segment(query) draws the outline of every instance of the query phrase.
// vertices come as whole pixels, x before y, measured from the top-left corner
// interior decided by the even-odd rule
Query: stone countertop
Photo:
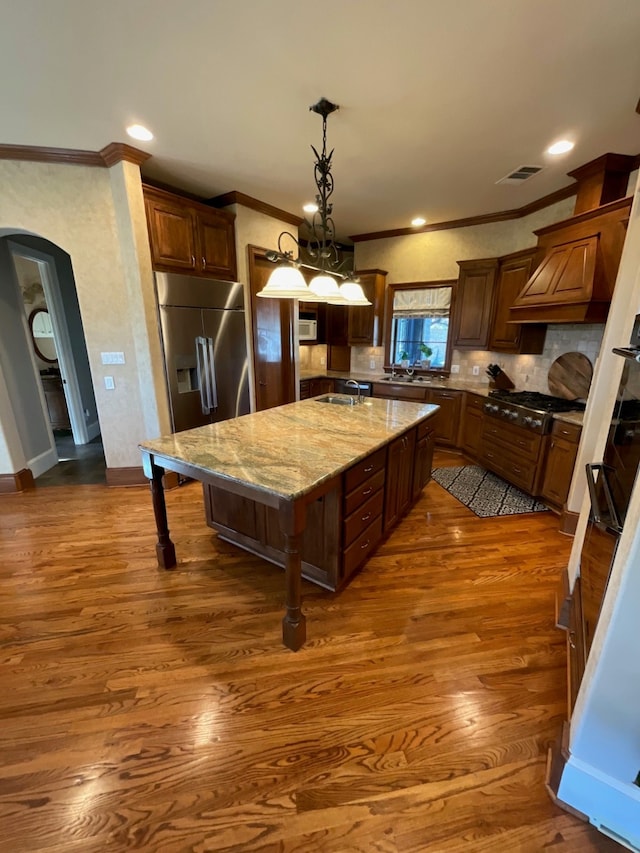
[[[139,445],[141,450],[188,464],[207,473],[213,473],[224,479],[248,485],[260,491],[290,500],[300,497],[340,473],[419,422],[433,415],[439,409],[434,405],[372,398],[365,398],[365,402],[358,405],[333,405],[312,399],[297,402],[144,442]],[[334,395],[348,400],[350,395]]]
[[[415,379],[410,382],[404,379],[393,381],[387,378],[389,374],[382,376],[378,374],[369,374],[362,372],[345,372],[327,371],[323,372],[313,371],[302,371],[300,379],[323,378],[347,378],[403,387],[420,387],[456,390],[468,392],[487,397],[493,389],[487,385],[481,385],[457,379],[453,376],[443,379]],[[576,425],[582,426],[584,418],[584,411],[579,410],[559,413],[553,413],[553,419]]]

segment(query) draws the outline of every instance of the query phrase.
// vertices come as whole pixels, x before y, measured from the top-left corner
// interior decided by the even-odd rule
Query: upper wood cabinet
[[[382,346],[385,288],[387,271],[373,270],[356,271],[364,293],[372,304],[370,306],[348,307],[348,344],[362,346]]]
[[[234,216],[226,211],[218,210],[169,192],[152,187],[144,186],[144,194],[153,268],[158,270],[172,272],[187,272],[191,274],[228,280],[237,280],[235,241]]]
[[[492,351],[515,353],[542,353],[546,334],[546,326],[541,324],[523,325],[511,322],[510,309],[532,274],[538,252],[536,247],[501,257],[495,287],[494,303],[488,348]]]
[[[494,289],[499,263],[498,258],[489,258],[469,261],[459,261],[460,273],[457,286],[457,295],[454,326],[453,346],[457,349],[487,349],[489,340],[490,326],[493,303]]]

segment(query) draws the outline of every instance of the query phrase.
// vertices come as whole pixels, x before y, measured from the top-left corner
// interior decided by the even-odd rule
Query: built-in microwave
[[[300,318],[298,322],[298,333],[300,341],[313,341],[317,340],[317,320],[309,319],[304,319]]]

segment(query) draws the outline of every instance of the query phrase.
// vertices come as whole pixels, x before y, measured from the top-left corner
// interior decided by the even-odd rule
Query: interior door
[[[249,266],[253,327],[252,331],[253,337],[256,401],[256,409],[261,410],[291,402],[296,399],[295,388],[295,361],[293,329],[294,313],[294,300],[260,298],[255,295],[263,288],[274,268],[274,264],[265,259],[264,250],[249,246]]]
[[[203,410],[203,399],[201,395],[201,367],[198,363],[197,338],[203,336],[202,311],[198,308],[172,307],[160,306],[160,315],[165,355],[165,365],[171,406],[173,431],[177,432],[210,423],[209,412]]]
[[[208,309],[202,309],[204,335],[208,342],[208,362],[207,371],[211,384],[210,395],[213,403],[210,420],[215,422],[249,413],[250,409],[248,379],[248,363],[245,326],[245,316],[244,311]]]

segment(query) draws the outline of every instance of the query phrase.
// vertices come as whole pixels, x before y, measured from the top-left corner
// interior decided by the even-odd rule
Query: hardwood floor
[[[566,712],[565,637],[553,624],[555,586],[572,541],[557,532],[557,519],[551,512],[480,520],[436,484],[431,482],[412,511],[342,594],[333,594],[304,583],[309,640],[296,654],[280,644],[285,581],[282,571],[221,541],[205,526],[200,485],[192,483],[167,493],[168,516],[180,564],[172,573],[157,569],[151,499],[147,488],[53,487],[0,498],[1,694],[0,830],[3,850],[72,853],[127,850],[182,851],[454,853],[615,851],[622,848],[554,805],[544,788],[547,746],[556,739]],[[461,464],[456,454],[438,454],[437,464]]]

